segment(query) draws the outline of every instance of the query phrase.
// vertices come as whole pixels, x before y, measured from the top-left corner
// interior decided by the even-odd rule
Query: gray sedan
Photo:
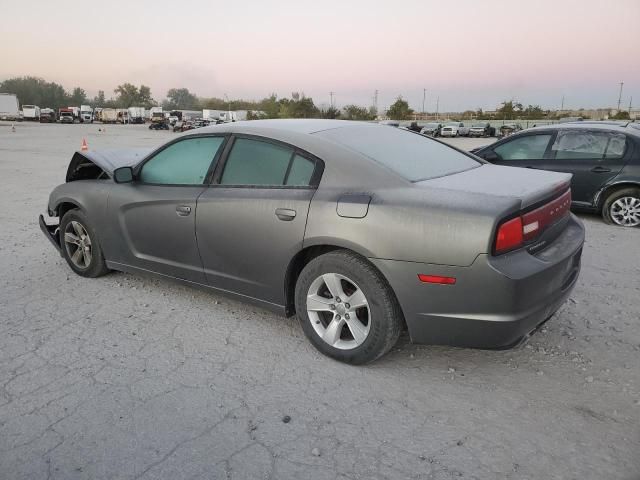
[[[569,174],[495,166],[420,134],[375,124],[328,120],[264,120],[207,127],[178,137],[152,152],[138,149],[75,152],[63,183],[49,197],[48,218],[40,215],[40,226],[74,272],[85,277],[97,277],[113,270],[157,275],[239,298],[287,315],[297,315],[307,337],[323,354],[357,365],[372,361],[389,351],[405,328],[414,342],[486,348],[508,348],[524,340],[559,308],[577,282],[584,235],[583,226],[569,211],[571,199]]]

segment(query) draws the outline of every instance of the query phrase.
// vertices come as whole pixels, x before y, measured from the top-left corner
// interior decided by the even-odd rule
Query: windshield
[[[479,162],[449,146],[421,135],[402,129],[393,129],[361,125],[324,130],[315,134],[357,152],[390,169],[406,179],[413,182],[449,175],[480,166]]]
[[[70,112],[61,112],[60,114],[61,118],[63,116],[72,116],[72,113]]]
[[[455,127],[459,126],[459,123],[457,122],[452,122],[445,124],[448,126],[455,126]]]

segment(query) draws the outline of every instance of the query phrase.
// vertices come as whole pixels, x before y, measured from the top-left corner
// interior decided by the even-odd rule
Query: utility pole
[[[422,110],[423,116],[425,113],[425,108],[426,92],[426,88],[423,88],[423,97],[422,106]]]
[[[330,97],[330,103],[332,109],[334,107],[334,103],[333,99],[335,92],[331,91],[330,93],[329,91]]]
[[[561,99],[561,107],[560,111],[562,112],[564,109],[564,98],[565,100],[564,94]]]
[[[620,82],[620,86],[618,103],[617,110],[620,111],[621,103],[622,92],[623,88],[624,82]]]
[[[630,117],[631,115],[632,105],[632,101],[633,97],[631,95],[629,105],[629,110],[628,112]]]
[[[378,97],[379,91],[376,89],[374,92],[373,101],[373,105],[376,112],[378,111]]]
[[[436,110],[436,120],[439,119],[439,96],[437,97]]]

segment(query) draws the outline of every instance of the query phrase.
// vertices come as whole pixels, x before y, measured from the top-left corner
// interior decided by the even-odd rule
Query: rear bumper
[[[372,259],[389,281],[401,305],[412,341],[416,343],[437,344],[490,349],[508,348],[516,345],[526,338],[555,313],[566,300],[574,287],[578,277],[585,229],[578,219],[572,215],[568,226],[550,247],[535,255],[522,250],[496,257],[480,254],[470,267],[461,267]],[[417,277],[419,273],[455,277],[455,285],[421,284]]]
[[[40,228],[45,235],[58,251],[61,254],[61,246],[59,232],[59,224],[46,224],[44,217],[41,213],[39,216],[39,222]]]

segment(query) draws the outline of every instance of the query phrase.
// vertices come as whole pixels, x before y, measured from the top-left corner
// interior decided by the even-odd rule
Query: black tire
[[[303,330],[308,339],[321,353],[339,361],[356,365],[369,363],[377,359],[390,350],[397,341],[404,324],[403,315],[395,296],[382,274],[369,262],[363,257],[347,251],[339,250],[316,257],[304,267],[297,280],[295,292],[295,303],[297,315]],[[347,277],[355,283],[366,297],[369,316],[369,331],[364,341],[354,348],[346,349],[337,348],[324,341],[313,326],[307,310],[307,295],[312,284],[318,277],[329,272]]]
[[[609,224],[624,227],[626,226],[631,227],[639,227],[640,225],[637,224],[625,225],[616,221],[613,217],[612,207],[616,201],[624,197],[630,197],[640,202],[640,188],[632,188],[624,188],[611,192],[604,200],[601,213],[605,222]]]
[[[60,232],[61,248],[62,254],[71,269],[77,274],[84,277],[95,278],[104,275],[110,271],[106,265],[96,232],[84,213],[78,209],[72,209],[65,213],[60,224]],[[74,248],[79,249],[74,245],[68,244],[65,240],[65,233],[69,229],[76,231],[70,223],[77,222],[86,232],[90,241],[90,247],[91,257],[87,266],[81,267],[75,264],[72,256],[75,252]]]

